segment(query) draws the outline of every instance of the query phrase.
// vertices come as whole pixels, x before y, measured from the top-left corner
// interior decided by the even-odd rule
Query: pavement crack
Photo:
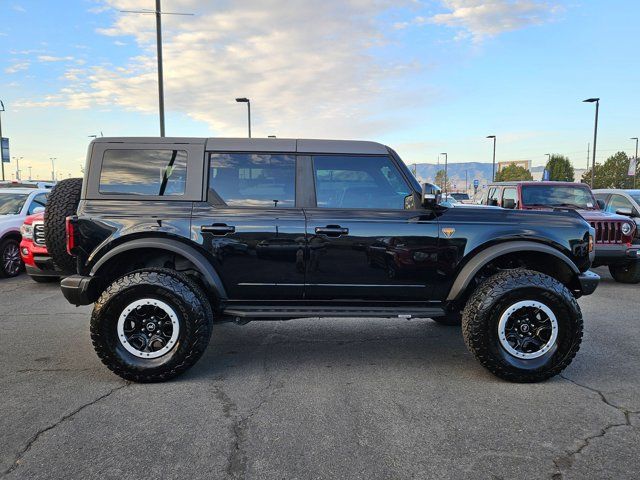
[[[573,384],[590,392],[597,394],[603,403],[623,414],[624,418],[623,422],[607,424],[596,433],[581,439],[579,445],[574,449],[566,451],[564,455],[559,456],[553,459],[553,461],[556,471],[552,476],[552,480],[561,480],[563,477],[563,471],[570,469],[573,465],[577,456],[581,454],[584,449],[590,445],[593,440],[604,437],[609,431],[615,428],[621,428],[632,427],[631,422],[630,415],[637,413],[615,404],[610,401],[601,390],[580,383],[560,373],[559,377]]]
[[[80,412],[89,407],[105,399],[117,391],[126,387],[131,383],[125,382],[124,384],[110,390],[106,393],[87,403],[82,405],[73,411],[63,416],[54,423],[41,429],[33,435],[19,453],[11,466],[3,472],[2,476],[6,476],[13,472],[16,468],[20,466],[24,457],[43,434],[54,429]]]

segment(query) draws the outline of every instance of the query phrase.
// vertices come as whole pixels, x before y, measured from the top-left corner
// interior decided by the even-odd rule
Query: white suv
[[[20,229],[26,216],[43,211],[46,204],[50,190],[39,188],[0,188],[0,277],[12,277],[18,275],[23,268],[19,247],[21,238]]]

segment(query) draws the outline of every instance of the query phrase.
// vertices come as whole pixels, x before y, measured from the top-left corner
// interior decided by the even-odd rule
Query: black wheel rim
[[[6,274],[12,276],[18,274],[21,268],[21,259],[18,245],[14,243],[9,243],[5,248],[3,252],[2,259],[3,268]]]

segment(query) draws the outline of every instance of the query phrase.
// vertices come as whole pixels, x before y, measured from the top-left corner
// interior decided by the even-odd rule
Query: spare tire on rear
[[[76,214],[80,198],[83,178],[71,178],[60,181],[56,184],[52,190],[47,203],[44,216],[45,240],[48,251],[55,265],[61,272],[70,274],[76,272],[76,263],[75,258],[68,254],[66,247],[66,218]]]

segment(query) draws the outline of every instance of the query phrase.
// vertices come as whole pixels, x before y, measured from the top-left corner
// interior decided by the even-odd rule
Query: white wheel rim
[[[157,358],[162,356],[169,352],[175,345],[179,336],[180,324],[177,316],[174,310],[166,303],[160,300],[149,298],[144,298],[131,303],[125,307],[119,317],[117,325],[117,331],[118,339],[123,347],[130,353],[138,358],[151,359]],[[134,310],[144,306],[152,306],[162,311],[170,319],[172,328],[172,334],[163,347],[157,350],[141,350],[132,345],[129,337],[125,331],[125,322],[127,322],[130,315]],[[152,331],[149,326],[149,329],[142,330],[135,334],[139,336],[144,334],[145,338],[154,339],[154,335],[159,337],[155,326]]]
[[[516,303],[507,308],[501,316],[498,325],[498,332],[499,342],[503,349],[513,356],[520,359],[527,360],[538,358],[544,355],[555,345],[558,334],[558,324],[556,316],[548,306],[540,302],[531,300],[524,300]],[[533,352],[524,352],[513,346],[509,339],[513,337],[514,332],[508,324],[509,320],[512,319],[513,314],[525,308],[536,309],[546,316],[545,324],[549,324],[551,331],[549,338],[539,349]],[[524,326],[522,332],[517,332],[520,337],[529,333],[524,331]]]

